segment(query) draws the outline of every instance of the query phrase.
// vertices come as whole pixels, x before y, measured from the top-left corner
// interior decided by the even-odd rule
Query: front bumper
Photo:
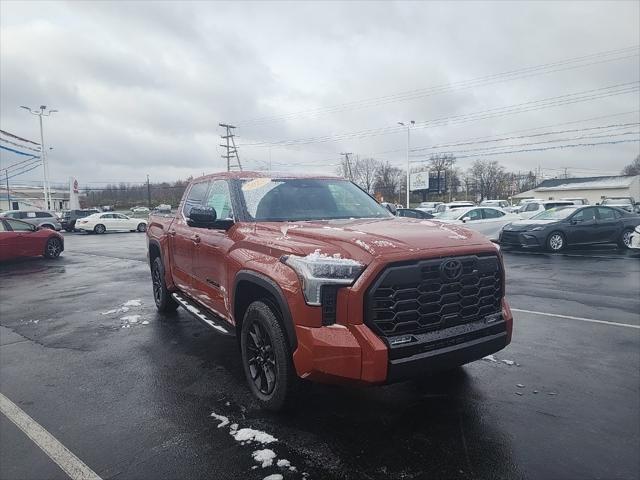
[[[507,302],[503,299],[501,313],[471,324],[466,324],[416,335],[407,343],[389,347],[365,324],[338,324],[322,327],[296,326],[298,346],[293,356],[295,368],[300,377],[327,383],[385,384],[407,379],[427,373],[451,369],[482,358],[506,347],[511,342],[513,318]]]
[[[498,241],[501,246],[507,246],[530,247],[534,248],[544,246],[544,239],[538,236],[536,233],[528,231],[524,232],[510,231],[503,231],[500,232]]]

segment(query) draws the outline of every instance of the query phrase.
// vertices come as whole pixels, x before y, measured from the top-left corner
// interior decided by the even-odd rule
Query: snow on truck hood
[[[366,262],[375,257],[406,252],[474,245],[487,245],[491,243],[481,234],[459,226],[431,220],[421,220],[398,217],[386,219],[366,219],[338,220],[274,223],[262,223],[258,226],[267,228],[278,234],[276,241],[286,242],[302,254],[311,254],[317,250],[330,255],[339,254],[346,258],[351,258]]]

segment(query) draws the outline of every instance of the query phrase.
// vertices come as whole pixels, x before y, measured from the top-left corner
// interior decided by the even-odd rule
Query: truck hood
[[[473,245],[491,245],[488,239],[477,232],[455,225],[442,223],[435,220],[422,220],[396,217],[387,219],[361,219],[294,222],[281,223],[265,222],[257,224],[257,228],[270,230],[275,237],[271,245],[296,254],[307,255],[317,250],[328,255],[339,254],[345,258],[351,258],[368,264],[375,257],[445,248],[467,247]]]

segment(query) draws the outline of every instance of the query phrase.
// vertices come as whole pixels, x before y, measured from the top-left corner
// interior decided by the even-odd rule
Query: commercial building
[[[42,187],[24,186],[10,186],[7,194],[7,186],[0,186],[0,211],[13,210],[42,210],[46,209]],[[69,200],[70,192],[66,189],[55,189],[51,188],[51,196],[52,206],[51,210],[58,211],[69,209]]]
[[[612,176],[577,178],[558,178],[545,180],[531,190],[525,191],[513,196],[514,201],[530,198],[539,198],[545,200],[557,200],[563,198],[587,198],[591,204],[595,204],[607,197],[633,197],[636,201],[640,201],[640,174],[630,176]]]

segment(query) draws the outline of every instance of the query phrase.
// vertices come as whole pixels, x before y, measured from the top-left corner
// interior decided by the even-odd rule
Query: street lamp
[[[46,150],[44,140],[42,116],[49,116],[59,110],[51,109],[47,112],[47,105],[41,105],[38,110],[25,106],[20,106],[20,108],[26,109],[31,114],[39,116],[39,120],[41,143],[41,157],[43,165],[43,188],[45,205],[47,210],[50,210],[52,205],[51,200],[51,195],[49,185],[49,176],[48,165],[46,159]]]
[[[407,163],[406,186],[406,208],[410,208],[410,127],[415,125],[415,121],[411,119],[408,123],[402,122],[398,122],[399,125],[407,127],[407,148],[406,153]]]

